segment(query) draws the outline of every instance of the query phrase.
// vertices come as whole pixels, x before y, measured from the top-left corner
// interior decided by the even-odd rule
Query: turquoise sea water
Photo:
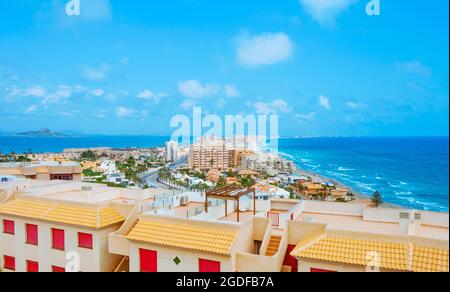
[[[448,212],[449,207],[449,137],[437,137],[435,138],[322,138],[300,139],[281,139],[279,145],[280,151],[288,158],[295,161],[299,168],[317,173],[333,179],[351,187],[358,192],[370,196],[377,190],[381,192],[386,202],[410,208],[422,210],[443,211]]]
[[[280,139],[279,144],[279,151],[285,156],[296,162],[299,168],[317,173],[338,181],[351,187],[356,191],[370,196],[375,190],[381,191],[386,202],[416,209],[448,212],[449,188],[449,141],[448,137],[428,138],[320,138]],[[0,136],[0,151],[7,153],[13,151],[17,153],[26,152],[30,150],[34,152],[59,152],[66,148],[105,147],[121,148],[134,147],[150,147],[161,146],[170,138],[166,137],[136,136],[92,136],[78,137],[50,138],[4,137]]]

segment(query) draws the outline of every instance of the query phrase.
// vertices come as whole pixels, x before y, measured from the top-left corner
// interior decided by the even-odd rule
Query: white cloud
[[[186,81],[179,82],[178,87],[179,92],[185,97],[189,98],[193,98],[197,99],[217,95],[221,89],[220,85],[214,83],[204,84],[197,80],[188,80]]]
[[[23,91],[23,96],[43,97],[46,95],[46,89],[40,86],[34,86],[36,87],[29,88]]]
[[[35,105],[32,105],[26,109],[25,113],[29,114],[36,111],[37,109],[37,105],[33,104]]]
[[[335,26],[336,22],[336,18],[342,13],[346,11],[350,6],[358,2],[358,0],[300,0],[300,4],[313,19],[318,22],[321,26],[326,27],[331,27]]]
[[[144,90],[138,94],[138,98],[141,99],[152,101],[156,104],[157,104],[160,102],[161,98],[167,97],[168,95],[168,94],[163,92],[157,93],[155,93],[149,90]]]
[[[127,108],[122,106],[116,109],[116,116],[120,118],[125,118],[133,116],[137,113],[136,112],[134,109]]]
[[[197,102],[197,100],[193,99],[187,99],[183,101],[181,105],[181,108],[185,110],[189,110],[196,106]]]
[[[288,113],[292,111],[292,109],[288,104],[287,102],[282,99],[277,99],[269,103],[257,102],[253,104],[253,106],[258,114],[267,115],[275,115],[279,113]]]
[[[23,89],[15,85],[5,89],[8,97],[33,97],[42,98],[47,94],[47,90],[44,87],[40,86],[35,86]]]
[[[346,103],[346,106],[351,109],[358,110],[356,109],[361,109],[365,108],[365,105],[361,103],[350,101]]]
[[[302,121],[308,120],[306,121],[313,120],[315,118],[316,114],[315,112],[309,112],[311,113],[303,114],[299,114],[295,115],[295,118]]]
[[[404,62],[398,62],[397,61],[396,66],[398,70],[406,73],[419,75],[426,76],[430,76],[431,74],[431,69],[419,61],[417,60],[412,60],[414,61]]]
[[[107,77],[108,73],[110,70],[110,66],[106,65],[103,65],[98,68],[97,68],[86,66],[83,67],[83,75],[86,79],[94,81],[99,81],[103,80]]]
[[[224,87],[225,95],[228,97],[239,97],[241,94],[234,85],[227,85]]]
[[[319,98],[319,105],[324,108],[328,110],[331,110],[331,104],[329,98],[323,95],[322,94]]]
[[[95,90],[91,90],[90,94],[94,96],[99,97],[103,96],[106,92],[104,90],[100,89],[93,89]]]
[[[237,51],[237,56],[238,62],[242,65],[255,67],[274,64],[288,60],[292,56],[293,50],[293,44],[290,39],[289,36],[284,33],[266,33],[259,35],[252,36],[246,33],[244,33],[239,39]]]
[[[42,102],[45,105],[47,105],[51,103],[57,103],[64,99],[70,98],[72,95],[72,88],[68,86],[64,85],[60,85],[56,91],[54,93],[46,95]]]

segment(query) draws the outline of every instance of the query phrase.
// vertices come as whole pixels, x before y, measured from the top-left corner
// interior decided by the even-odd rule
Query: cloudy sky
[[[280,114],[280,134],[285,136],[352,135],[376,136],[387,135],[448,135],[448,80],[449,76],[448,1],[403,1],[381,0],[381,15],[369,17],[365,12],[366,0],[226,0],[171,0],[159,1],[81,0],[81,15],[69,17],[65,13],[66,0],[1,0],[0,5],[0,132],[14,132],[46,127],[56,131],[78,131],[88,134],[171,134],[170,118],[178,114],[191,115],[193,106],[201,106],[205,113],[228,114]]]

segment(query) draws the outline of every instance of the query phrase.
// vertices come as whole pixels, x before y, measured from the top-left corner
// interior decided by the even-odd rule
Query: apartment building
[[[134,191],[80,183],[60,182],[36,182],[20,188],[15,181],[7,183],[7,194],[0,192],[0,266],[3,271],[71,271],[77,263],[80,271],[183,272],[278,272],[282,271],[301,272],[342,272],[370,270],[396,272],[448,272],[449,228],[449,213],[440,213],[390,208],[371,208],[363,204],[349,204],[275,198],[255,201],[251,198],[241,197],[239,208],[236,203],[212,204],[195,212],[206,198],[200,194],[186,196],[182,204],[179,195],[174,195],[173,200],[178,197],[179,203],[166,210],[149,191]],[[78,261],[73,262],[74,256],[78,257]],[[164,195],[164,201],[171,199]]]
[[[249,156],[244,156],[241,161],[241,167],[245,169],[249,169],[260,172],[263,172],[274,176],[280,173],[292,173],[295,169],[295,165],[290,161],[284,159],[272,154],[268,153],[256,153]]]
[[[61,183],[59,184],[39,185],[21,189],[9,195],[0,207],[0,268],[4,271],[31,272],[64,272],[67,268],[71,271],[94,272],[113,272],[122,257],[108,253],[108,235],[119,228],[135,207],[131,204],[125,204],[121,194],[116,190],[100,187],[93,189],[79,183]]]
[[[255,154],[255,152],[251,150],[246,150],[234,149],[230,151],[230,155],[231,167],[233,168],[237,168],[241,166],[242,164],[242,160],[246,157],[247,157],[251,156]]]
[[[249,222],[245,224],[236,224],[224,222],[216,222],[182,219],[164,216],[144,215],[137,220],[136,225],[130,225],[129,230],[122,230],[110,236],[110,252],[129,257],[129,272],[233,272],[238,271],[236,257],[238,252],[247,252],[253,249],[251,235],[253,225]]]
[[[65,162],[45,161],[40,162],[26,163],[0,163],[0,175],[10,175],[15,176],[20,178],[40,180],[48,181],[53,180],[81,181],[82,177],[82,170],[81,166],[77,163],[73,162]]]
[[[232,167],[232,163],[230,155],[231,148],[230,144],[226,143],[222,138],[212,137],[202,137],[199,141],[190,146],[188,161],[188,168],[202,171],[206,171],[214,169],[225,171]]]

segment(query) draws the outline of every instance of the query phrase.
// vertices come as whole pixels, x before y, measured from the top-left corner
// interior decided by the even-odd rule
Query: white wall
[[[16,263],[16,271],[21,272],[26,272],[26,261],[29,260],[39,262],[39,271],[44,272],[51,272],[52,266],[65,267],[67,263],[66,258],[66,253],[71,252],[77,252],[80,257],[80,269],[84,272],[89,272],[112,271],[111,267],[120,257],[113,255],[107,254],[108,234],[119,228],[119,226],[112,227],[101,231],[73,227],[65,225],[61,225],[25,219],[0,217],[0,223],[3,224],[3,219],[12,220],[15,222],[15,235],[11,235],[0,233],[0,261],[3,261],[3,255],[15,257]],[[53,250],[51,228],[65,230],[65,251]],[[33,224],[38,225],[38,237],[39,245],[35,246],[26,244],[26,232],[25,228],[26,224]],[[93,250],[78,248],[78,232],[88,233],[93,235]]]
[[[148,244],[142,244],[132,243],[130,246],[130,272],[140,272],[140,255],[139,250],[142,249],[157,251],[157,262],[158,272],[199,272],[199,258],[203,259],[221,262],[221,272],[233,272],[231,257],[199,252],[173,248],[169,248]],[[178,257],[181,261],[179,265],[175,265],[174,258]]]

